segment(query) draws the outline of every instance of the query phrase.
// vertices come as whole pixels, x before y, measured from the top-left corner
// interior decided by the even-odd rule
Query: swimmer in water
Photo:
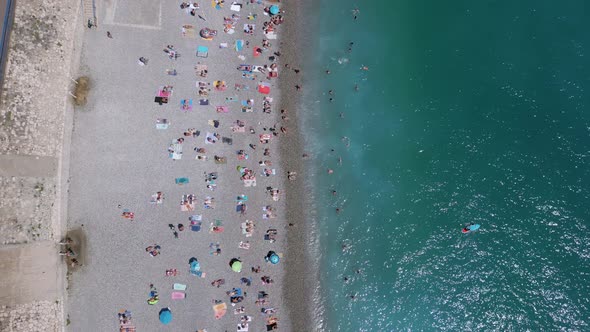
[[[363,70],[368,71],[368,67],[363,65],[363,67],[362,65],[360,69]]]

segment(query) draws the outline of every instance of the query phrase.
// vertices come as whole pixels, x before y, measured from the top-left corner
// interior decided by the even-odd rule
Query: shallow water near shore
[[[590,145],[587,107],[590,96],[586,89],[590,72],[586,60],[590,37],[583,1],[571,1],[564,5],[530,0],[498,5],[460,1],[450,5],[432,1],[415,1],[358,3],[360,11],[355,22],[352,17],[353,1],[322,1],[319,49],[314,51],[313,66],[302,119],[307,151],[314,155],[311,180],[315,202],[310,210],[318,229],[322,296],[317,311],[323,314],[323,331],[459,330],[585,330],[589,328],[590,259],[588,165]],[[480,232],[466,235],[460,233],[464,223],[481,223]],[[328,89],[334,91],[333,102],[329,101]]]

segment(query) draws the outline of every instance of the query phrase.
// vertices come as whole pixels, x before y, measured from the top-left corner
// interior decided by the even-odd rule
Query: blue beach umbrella
[[[272,5],[269,9],[270,14],[273,15],[277,15],[279,12],[279,7],[275,5]]]
[[[278,264],[280,259],[278,255],[273,251],[269,251],[266,257],[266,260],[271,262],[273,264]]]
[[[172,319],[172,314],[169,308],[164,308],[160,310],[159,317],[161,323],[166,325],[170,323]]]

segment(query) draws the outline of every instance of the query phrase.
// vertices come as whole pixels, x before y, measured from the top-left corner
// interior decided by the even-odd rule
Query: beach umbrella
[[[272,5],[271,7],[270,5],[269,11],[271,15],[277,15],[279,12],[279,7],[276,5]]]
[[[172,319],[172,314],[169,308],[164,308],[160,311],[159,316],[160,322],[166,325],[170,323]]]
[[[266,260],[271,262],[273,264],[278,264],[280,259],[278,255],[273,251],[269,251],[266,257]]]
[[[231,269],[235,272],[241,272],[242,264],[243,263],[239,260],[234,258],[230,261],[230,265]]]

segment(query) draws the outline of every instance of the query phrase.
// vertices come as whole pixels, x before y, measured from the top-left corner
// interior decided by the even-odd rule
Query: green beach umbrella
[[[242,262],[240,260],[236,259],[232,259],[231,264],[230,262],[231,269],[235,272],[241,272],[242,266]]]

